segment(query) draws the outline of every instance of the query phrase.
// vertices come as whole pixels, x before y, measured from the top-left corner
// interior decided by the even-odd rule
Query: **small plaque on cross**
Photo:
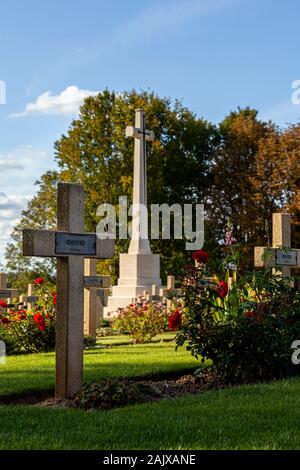
[[[88,288],[91,287],[96,287],[100,288],[105,287],[109,287],[110,285],[110,276],[103,276],[95,275],[93,276],[85,276],[84,279],[84,287]]]
[[[11,296],[11,291],[7,290],[0,290],[0,298],[11,298],[12,294]]]
[[[55,254],[79,255],[88,256],[86,255],[95,256],[96,252],[97,239],[95,234],[73,234],[67,233],[57,232],[55,238]]]
[[[278,266],[297,266],[298,262],[297,257],[297,251],[293,250],[285,251],[280,249],[276,249],[275,262],[277,267]]]

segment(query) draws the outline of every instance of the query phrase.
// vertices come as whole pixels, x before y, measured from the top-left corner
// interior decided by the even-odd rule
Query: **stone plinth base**
[[[138,296],[142,295],[144,290],[150,291],[153,284],[161,286],[160,271],[160,254],[120,254],[120,276],[118,280],[118,285],[112,288],[112,295],[108,297],[108,301],[107,305],[104,309],[104,318],[113,318],[116,314],[119,308],[125,307],[132,303]]]

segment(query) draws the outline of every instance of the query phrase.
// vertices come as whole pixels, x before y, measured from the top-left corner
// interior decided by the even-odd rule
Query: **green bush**
[[[137,304],[139,303],[132,304],[125,308],[119,309],[119,313],[113,324],[113,328],[123,333],[128,333],[132,338],[134,343],[141,343],[148,342],[159,333],[163,332],[166,326],[167,318],[166,310],[163,305],[149,302],[145,302],[142,304]]]
[[[103,409],[105,410],[121,406],[126,406],[132,404],[146,402],[154,399],[161,398],[161,393],[151,384],[139,382],[133,383],[129,381],[122,382],[117,380],[108,380],[97,383],[93,383],[84,385],[81,396],[77,398],[77,405],[82,408],[87,409]]]
[[[184,285],[184,312],[181,329],[176,338],[177,345],[187,344],[187,348],[195,357],[201,357],[202,361],[208,359],[212,361],[212,368],[226,383],[248,383],[259,380],[266,380],[282,377],[297,372],[297,367],[292,364],[291,359],[292,352],[291,347],[293,341],[300,338],[300,293],[279,276],[272,274],[271,269],[248,273],[239,277],[235,269],[228,287],[229,269],[225,272],[223,282],[210,276],[205,270],[205,263],[200,263],[195,267],[191,267],[185,276]]]
[[[6,355],[10,355],[20,353],[22,348],[17,340],[17,338],[10,334],[5,327],[0,324],[0,341],[4,341],[6,350]]]
[[[56,295],[55,291],[49,291],[44,285],[44,281],[41,277],[35,281],[36,285],[36,293],[38,300],[32,311],[5,308],[5,305],[2,301],[2,307],[0,313],[0,338],[5,342],[8,354],[20,352],[46,352],[55,349],[55,330],[56,308]]]

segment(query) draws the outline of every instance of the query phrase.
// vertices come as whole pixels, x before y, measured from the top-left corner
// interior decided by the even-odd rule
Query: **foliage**
[[[110,202],[117,208],[119,195],[127,196],[129,206],[132,198],[133,154],[133,139],[125,138],[124,130],[127,124],[134,123],[134,109],[143,107],[147,114],[147,126],[155,132],[155,140],[148,147],[148,203],[165,204],[205,203],[206,213],[205,236],[205,249],[213,253],[208,262],[212,270],[218,271],[218,257],[221,248],[220,240],[224,239],[227,221],[231,220],[235,238],[241,244],[243,269],[249,269],[253,261],[253,246],[266,246],[270,241],[272,212],[285,210],[293,215],[292,221],[297,227],[300,223],[299,161],[300,149],[300,124],[280,129],[270,122],[259,120],[257,111],[249,108],[232,111],[217,127],[197,116],[180,102],[160,97],[153,92],[131,90],[120,94],[106,90],[96,96],[86,99],[77,118],[73,120],[67,133],[55,143],[55,156],[59,171],[47,171],[37,183],[38,190],[12,233],[13,242],[7,245],[6,262],[10,282],[17,288],[25,289],[26,283],[40,273],[54,284],[55,261],[24,258],[22,254],[22,229],[26,227],[39,228],[56,228],[56,186],[58,180],[82,182],[86,193],[86,230],[94,231],[99,220],[96,214],[99,203]],[[161,269],[163,281],[168,274],[178,275],[189,259],[184,247],[185,240],[160,240],[151,241],[153,251],[161,253]],[[114,279],[118,276],[118,254],[128,249],[128,240],[117,240],[115,259],[99,261],[102,273],[111,274]],[[294,234],[295,242],[299,242],[297,233]]]
[[[116,407],[145,402],[161,396],[160,392],[153,385],[141,382],[121,382],[117,380],[109,380],[98,383],[86,384],[83,389],[82,394],[78,399],[79,406],[84,409],[103,409],[105,410]]]
[[[48,258],[34,258],[24,257],[22,253],[22,230],[26,228],[45,229],[56,229],[56,187],[59,177],[57,172],[53,171],[49,171],[39,178],[41,180],[35,183],[38,188],[37,194],[28,203],[26,210],[23,211],[21,219],[14,228],[11,237],[13,241],[6,246],[6,268],[9,274],[8,282],[21,291],[26,292],[28,283],[33,283],[34,279],[40,275],[53,285],[55,282],[55,269],[56,261]]]
[[[178,101],[173,102],[168,98],[161,98],[154,93],[142,91],[139,93],[134,90],[118,94],[107,90],[96,96],[87,98],[81,108],[78,117],[72,123],[67,134],[62,136],[55,144],[55,156],[59,170],[55,172],[48,172],[40,178],[38,194],[32,199],[13,233],[13,243],[9,245],[6,254],[8,270],[11,274],[11,281],[16,283],[21,274],[26,272],[31,276],[41,272],[39,261],[22,258],[21,229],[25,227],[40,228],[55,228],[56,199],[55,194],[57,180],[79,182],[83,184],[86,195],[86,230],[95,231],[99,218],[96,214],[98,206],[102,203],[111,203],[118,209],[119,195],[128,196],[128,207],[132,199],[133,165],[133,140],[125,137],[126,125],[134,123],[136,108],[144,108],[147,116],[147,127],[155,132],[155,141],[148,145],[147,172],[148,188],[148,204],[178,204],[202,202],[206,190],[210,185],[210,169],[215,140],[217,136],[215,127],[203,119],[198,118]],[[183,240],[152,240],[152,251],[161,253],[162,278],[171,273],[176,275],[187,260]],[[112,276],[118,276],[118,254],[127,250],[129,240],[117,240],[116,249],[116,256],[112,264]],[[102,272],[108,274],[111,261],[100,261]],[[52,277],[53,267],[43,264]]]
[[[251,269],[252,263],[253,246],[265,246],[270,236],[270,222],[273,212],[279,211],[285,205],[280,193],[281,183],[280,175],[275,171],[278,167],[278,157],[277,144],[280,134],[279,130],[271,123],[267,123],[257,119],[258,112],[252,109],[246,108],[231,112],[219,125],[220,145],[216,149],[213,170],[213,184],[211,190],[211,197],[207,207],[209,220],[213,227],[211,236],[216,240],[224,239],[228,219],[231,220],[234,236],[240,245],[243,252],[242,265],[244,269]]]
[[[136,304],[131,304],[127,307],[119,309],[118,317],[114,320],[113,327],[121,332],[125,332],[129,334],[133,340],[134,343],[142,343],[151,341],[152,338],[163,331],[166,325],[167,316],[165,307],[161,304],[150,302],[144,302],[143,304],[135,303]]]
[[[176,337],[177,345],[182,345],[187,342],[187,348],[196,357],[201,357],[202,361],[209,359],[213,361],[213,370],[225,381],[231,383],[247,383],[257,380],[266,380],[284,376],[298,371],[291,361],[291,348],[292,342],[300,337],[300,293],[277,275],[272,273],[271,269],[247,273],[239,277],[236,267],[230,280],[231,286],[228,286],[229,278],[229,263],[225,261],[224,266],[228,267],[221,281],[214,277],[208,278],[205,269],[205,264],[190,268],[184,280],[184,303],[185,307],[181,330]],[[232,256],[227,259],[232,261]]]
[[[8,309],[2,308],[0,314],[0,336],[4,338],[4,342],[8,345],[8,353],[22,352],[44,352],[53,350],[55,346],[55,329],[56,307],[56,292],[45,287],[44,279],[40,277],[36,279],[36,294],[39,298],[32,311],[22,310],[17,308],[13,309]]]
[[[20,346],[17,339],[14,335],[11,335],[7,328],[1,323],[2,317],[0,311],[0,341],[3,341],[5,344],[5,349],[6,355],[16,354],[21,351],[20,350]]]

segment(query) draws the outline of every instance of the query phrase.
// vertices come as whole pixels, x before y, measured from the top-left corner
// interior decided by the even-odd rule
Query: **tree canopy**
[[[168,98],[161,98],[153,93],[132,91],[119,94],[106,90],[95,97],[87,98],[81,108],[78,116],[71,124],[67,134],[55,143],[55,158],[59,168],[58,172],[49,172],[41,177],[37,194],[29,204],[13,234],[14,243],[8,245],[6,254],[8,270],[17,278],[18,272],[35,271],[41,268],[40,262],[25,260],[21,255],[20,234],[23,227],[47,228],[55,226],[55,188],[58,180],[82,183],[86,194],[86,230],[94,231],[99,220],[96,214],[99,204],[109,202],[117,207],[120,195],[127,196],[130,202],[132,198],[133,166],[133,140],[125,137],[126,125],[134,123],[135,109],[142,108],[146,111],[147,127],[155,132],[155,140],[147,148],[148,204],[169,204],[202,203],[211,184],[211,167],[216,143],[218,136],[215,126],[203,119],[198,118],[178,101],[173,102]],[[152,242],[152,251],[161,253],[162,276],[177,272],[188,257],[184,250],[184,240],[156,240]],[[127,249],[128,241],[117,240],[117,253]],[[112,273],[117,274],[118,265],[116,257],[113,263]],[[108,262],[102,262],[102,269],[108,268]]]
[[[291,212],[295,225],[300,223],[299,161],[300,149],[300,125],[280,129],[272,123],[259,120],[257,111],[247,108],[231,112],[218,126],[198,117],[180,102],[157,96],[154,92],[136,91],[117,93],[107,90],[86,99],[77,118],[73,120],[67,133],[56,142],[54,148],[58,171],[47,171],[37,183],[38,191],[29,203],[12,235],[13,241],[6,249],[7,268],[15,285],[24,284],[24,280],[41,273],[53,281],[53,263],[21,257],[21,230],[26,227],[39,228],[55,228],[56,218],[56,186],[58,181],[82,182],[86,195],[86,230],[94,231],[99,220],[96,214],[99,204],[108,202],[118,208],[119,196],[127,196],[130,204],[132,197],[133,167],[133,140],[125,137],[126,125],[134,123],[135,109],[142,108],[146,110],[147,128],[154,131],[155,139],[147,149],[148,204],[167,204],[204,203],[206,212],[205,231],[205,248],[211,252],[211,263],[220,249],[229,219],[233,228],[235,237],[244,247],[246,265],[253,266],[253,245],[267,244],[270,239],[271,212],[285,210]],[[162,278],[169,274],[178,274],[182,266],[191,256],[184,248],[184,240],[160,240],[151,241],[153,251],[161,253]],[[118,256],[111,262],[101,262],[102,273],[111,272],[115,277],[118,273]],[[117,253],[127,250],[128,240],[117,240]]]

